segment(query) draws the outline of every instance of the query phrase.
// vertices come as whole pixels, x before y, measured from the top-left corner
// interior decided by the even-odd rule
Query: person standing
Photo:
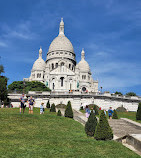
[[[32,97],[31,95],[29,101],[28,99],[29,107],[29,114],[33,114],[33,109],[35,102],[33,98]]]
[[[44,103],[41,103],[40,110],[40,114],[44,114]]]
[[[20,106],[20,115],[22,110],[23,108],[23,114],[25,110],[24,102],[25,104],[24,94],[22,94],[22,96],[20,98],[21,105]]]
[[[113,111],[111,106],[108,111],[108,112],[109,119],[113,119],[112,118]]]
[[[90,114],[90,111],[88,106],[87,104],[85,109],[86,115],[87,119],[88,118]]]

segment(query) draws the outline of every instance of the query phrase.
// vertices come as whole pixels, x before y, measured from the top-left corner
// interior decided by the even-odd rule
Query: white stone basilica
[[[61,19],[59,31],[59,35],[54,39],[50,45],[47,55],[46,62],[42,59],[42,50],[40,47],[39,53],[39,57],[34,63],[32,68],[30,77],[24,80],[31,81],[39,81],[45,83],[45,85],[49,87],[52,91],[70,92],[74,91],[87,92],[98,92],[98,81],[93,80],[89,65],[85,59],[85,53],[83,49],[82,48],[81,56],[81,60],[78,64],[76,63],[75,54],[72,44],[69,39],[65,36],[64,31],[64,24],[63,19]]]

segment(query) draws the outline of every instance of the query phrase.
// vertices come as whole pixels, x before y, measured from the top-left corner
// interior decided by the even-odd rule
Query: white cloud
[[[0,47],[7,47],[7,44],[4,42],[0,41]]]

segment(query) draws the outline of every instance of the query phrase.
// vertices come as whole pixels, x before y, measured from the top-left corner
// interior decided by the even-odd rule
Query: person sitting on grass
[[[109,119],[113,119],[112,118],[113,111],[111,106],[108,111],[108,112]]]
[[[40,110],[40,114],[44,114],[44,103],[41,103]]]

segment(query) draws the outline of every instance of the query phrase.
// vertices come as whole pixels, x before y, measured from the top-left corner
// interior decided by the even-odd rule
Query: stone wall
[[[42,101],[43,103],[44,101],[44,105],[46,105],[47,101],[50,100],[50,104],[55,103],[55,105],[62,103],[63,104],[67,104],[68,101],[71,101],[73,110],[74,109],[79,109],[81,105],[95,104],[104,109],[108,110],[110,108],[108,107],[113,107],[113,109],[115,109],[122,106],[126,108],[129,111],[137,111],[139,101],[140,102],[141,102],[141,98],[139,97],[130,97],[120,96],[108,94],[109,95],[104,94],[88,93],[86,94],[78,92],[71,93],[63,92],[64,93],[59,92],[55,93],[45,92],[29,92],[25,97],[26,99],[30,96],[32,95],[35,100],[35,107],[39,107]],[[11,99],[11,102],[14,107],[19,107],[20,103],[19,99],[21,95],[22,94],[9,94],[9,98]]]

